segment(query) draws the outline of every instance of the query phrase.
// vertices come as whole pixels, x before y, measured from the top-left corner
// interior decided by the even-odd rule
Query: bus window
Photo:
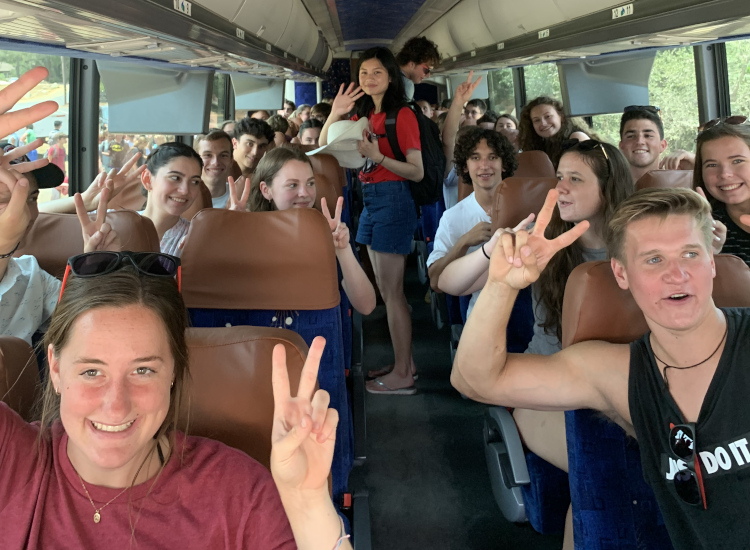
[[[214,75],[213,83],[213,87],[209,128],[219,128],[224,119],[225,107],[225,84],[227,75],[218,73]]]
[[[490,108],[498,114],[509,113],[515,115],[515,103],[514,88],[512,74],[512,70],[510,68],[490,71],[488,75],[488,79]]]
[[[69,170],[69,125],[70,59],[65,57],[10,51],[3,51],[3,63],[0,63],[0,90],[17,80],[22,74],[36,66],[44,66],[49,72],[49,76],[15,105],[14,110],[25,108],[44,101],[51,100],[58,103],[59,109],[48,117],[3,138],[2,141],[15,146],[23,145],[42,137],[46,142],[27,156],[32,160],[50,155],[50,161],[56,163],[68,176]],[[57,188],[41,190],[38,202],[44,202],[67,194],[67,182]]]
[[[746,40],[727,42],[726,47],[730,93],[731,114],[736,115],[750,115],[750,73],[750,38]]]
[[[562,101],[561,91],[557,67],[555,63],[544,63],[546,64],[533,65],[524,67],[524,77],[526,92],[527,102],[539,96],[548,96],[558,100]]]

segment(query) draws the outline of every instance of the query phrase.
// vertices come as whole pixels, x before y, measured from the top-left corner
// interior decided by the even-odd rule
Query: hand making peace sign
[[[48,76],[48,70],[43,67],[36,67],[23,74],[19,79],[0,91],[0,136],[8,136],[20,129],[45,118],[55,112],[59,106],[53,101],[47,101],[16,111],[8,112],[20,99]],[[27,147],[36,142],[31,142]]]
[[[115,251],[120,251],[121,245],[117,234],[106,221],[107,207],[111,192],[110,188],[104,188],[101,193],[99,200],[99,207],[97,211],[96,219],[92,221],[89,216],[80,193],[75,194],[74,199],[77,213],[82,230],[85,253],[104,250]]]
[[[334,217],[330,217],[330,212],[327,206],[327,202],[325,198],[321,198],[321,209],[331,229],[335,249],[340,250],[344,250],[349,247],[350,239],[350,233],[347,225],[341,222],[341,215],[344,201],[344,197],[339,197],[337,203]]]
[[[245,184],[245,180],[244,176],[240,176],[236,183],[231,176],[228,179],[229,192],[230,196],[227,208],[228,210],[239,211],[247,211],[248,202],[249,198],[251,185]],[[236,186],[241,184],[244,185],[242,194],[238,201]]]
[[[283,344],[276,345],[273,351],[273,365],[272,378],[274,401],[274,416],[272,434],[271,470],[275,482],[279,490],[288,490],[293,492],[326,490],[333,457],[338,414],[336,410],[329,407],[330,395],[324,390],[315,390],[320,362],[325,346],[325,339],[317,336],[311,345],[301,375],[296,397],[292,397],[286,361],[286,351]]]
[[[482,78],[480,75],[472,84],[473,71],[470,71],[467,80],[458,85],[454,93],[453,101],[462,106],[471,99],[472,95]]]
[[[365,95],[360,86],[354,88],[355,84],[351,82],[345,92],[344,89],[345,84],[342,83],[332,105],[332,114],[340,118],[349,114],[355,106],[356,101]]]
[[[27,204],[29,193],[29,185],[27,180],[19,173],[13,170],[0,169],[0,254],[10,253],[20,242],[24,236],[30,221],[30,213]]]
[[[585,220],[579,223],[573,228],[552,240],[547,239],[544,233],[551,219],[559,193],[553,188],[548,193],[544,204],[537,217],[537,222],[530,233],[522,229],[517,231],[499,230],[491,241],[492,249],[489,271],[489,280],[500,282],[519,290],[536,281],[553,256],[560,250],[570,245],[588,230],[589,222]],[[484,249],[489,253],[490,242]],[[493,246],[499,241],[502,246]]]

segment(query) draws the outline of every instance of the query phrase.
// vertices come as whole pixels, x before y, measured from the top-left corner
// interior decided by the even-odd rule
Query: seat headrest
[[[108,208],[114,210],[130,210],[139,211],[145,209],[146,197],[142,192],[143,188],[139,178],[125,188],[115,197],[109,201]]]
[[[36,357],[31,347],[25,341],[15,337],[7,336],[0,336],[0,399],[27,421],[31,421],[31,415],[39,388],[40,380]]]
[[[556,176],[556,171],[549,157],[545,152],[536,150],[525,151],[518,154],[518,167],[514,173],[514,177],[536,177],[547,178]]]
[[[557,178],[519,177],[513,176],[502,181],[495,192],[491,213],[492,227],[493,232],[499,228],[514,227],[531,213],[538,214],[542,207],[549,190],[554,189],[557,184]]]
[[[57,278],[63,278],[68,258],[75,255],[83,253],[83,239],[80,224],[76,214],[40,213],[31,230],[25,238],[25,244],[14,256],[29,255],[35,256],[41,268]],[[151,220],[129,210],[108,212],[106,220],[118,234],[121,244],[121,250],[144,252],[160,252],[158,235]]]
[[[187,306],[193,308],[284,310],[309,310],[328,309],[338,306],[340,299],[336,260],[330,228],[321,213],[311,208],[269,212],[240,212],[217,209],[202,210],[192,221],[182,255],[182,294]]]
[[[190,220],[202,209],[213,208],[212,196],[210,191],[203,181],[199,184],[200,193],[189,209],[181,216],[185,219]]]
[[[316,185],[316,195],[315,208],[321,210],[321,198],[325,197],[332,217],[335,213],[335,208],[338,198],[343,196],[343,189],[347,184],[345,173],[334,156],[326,154],[316,154],[318,155],[308,156],[312,166]],[[316,149],[317,147],[313,145],[295,144],[289,144],[289,146],[308,152]]]
[[[187,426],[189,434],[211,438],[243,451],[268,468],[270,461],[274,403],[272,387],[272,350],[278,343],[285,346],[290,385],[293,395],[297,389],[308,349],[302,337],[291,331],[283,329],[242,326],[225,328],[190,328],[187,333],[190,361],[189,411],[186,398],[181,414],[182,430]]]
[[[653,170],[642,176],[636,183],[636,190],[651,188],[681,188],[692,189],[693,179],[693,170]]]
[[[644,317],[629,291],[620,289],[614,277],[610,261],[597,261],[582,264],[575,268],[569,278],[565,289],[562,320],[562,346],[566,347],[581,341],[598,340],[625,344],[636,340],[649,330]],[[716,255],[715,259],[716,271],[713,288],[714,303],[719,307],[750,307],[750,268],[738,257],[730,255]]]

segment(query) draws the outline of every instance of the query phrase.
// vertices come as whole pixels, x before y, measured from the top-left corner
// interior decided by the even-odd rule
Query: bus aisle
[[[493,497],[484,455],[482,432],[485,405],[464,399],[450,385],[450,329],[446,326],[438,331],[431,319],[429,306],[424,299],[426,288],[418,282],[415,255],[409,255],[405,279],[406,296],[412,308],[414,355],[419,375],[417,395],[411,396],[367,395],[367,483],[369,490],[373,548],[395,550],[422,548],[436,550],[464,548],[558,550],[562,544],[562,536],[546,536],[536,533],[528,524],[516,525],[504,519]],[[389,364],[393,359],[384,307],[381,303],[364,321],[364,372]]]

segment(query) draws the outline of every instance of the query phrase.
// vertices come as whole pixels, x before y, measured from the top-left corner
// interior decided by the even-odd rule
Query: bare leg
[[[368,245],[368,251],[375,274],[377,283],[386,306],[389,329],[394,350],[395,360],[393,370],[388,374],[382,377],[382,383],[393,389],[399,389],[413,386],[411,344],[412,346],[412,328],[410,314],[403,287],[406,257],[403,255],[375,252]],[[377,385],[371,384],[374,390],[378,389]]]
[[[568,458],[564,412],[537,411],[522,409],[515,409],[513,415],[520,434],[524,442],[529,449],[541,458],[568,473]],[[574,550],[572,514],[572,504],[567,511],[563,546],[563,550]]]

